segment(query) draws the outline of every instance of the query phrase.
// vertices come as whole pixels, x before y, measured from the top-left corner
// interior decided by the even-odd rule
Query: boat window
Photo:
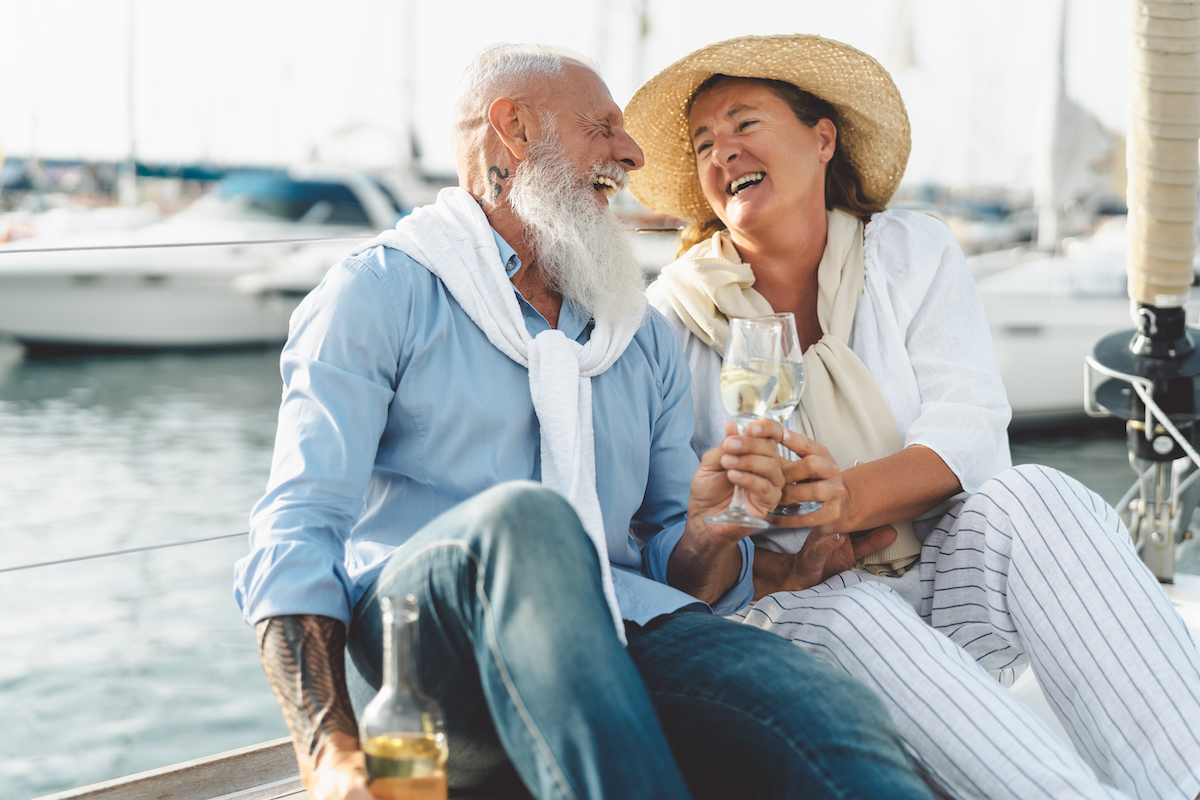
[[[247,172],[228,175],[206,196],[196,201],[188,210],[192,216],[313,222],[328,224],[370,227],[370,218],[358,198],[348,186],[337,182],[296,180],[282,173],[266,172]]]
[[[393,192],[387,186],[382,180],[375,176],[371,175],[369,177],[372,182],[388,200],[392,206],[395,213],[399,214],[403,214],[404,208]]]

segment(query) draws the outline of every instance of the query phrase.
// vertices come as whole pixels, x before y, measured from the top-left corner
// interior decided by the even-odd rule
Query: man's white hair
[[[494,100],[506,94],[520,94],[532,90],[534,80],[547,78],[560,74],[570,62],[576,62],[599,74],[599,67],[594,61],[576,52],[557,46],[534,44],[498,44],[485,49],[465,68],[459,80],[451,118],[451,142],[460,164],[465,155],[481,147],[486,133],[488,109]]]

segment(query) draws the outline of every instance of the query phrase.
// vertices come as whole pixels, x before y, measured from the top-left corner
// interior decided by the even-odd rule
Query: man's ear
[[[517,162],[523,161],[527,150],[534,138],[533,133],[529,128],[530,115],[509,98],[502,97],[493,101],[488,110],[488,119],[499,140]]]

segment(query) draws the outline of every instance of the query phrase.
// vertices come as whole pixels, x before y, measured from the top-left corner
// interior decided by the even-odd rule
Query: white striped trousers
[[[1086,487],[1054,469],[1028,465],[1005,471],[945,515],[925,541],[920,568],[924,598],[919,614],[883,581],[866,580],[850,571],[803,592],[781,593],[761,599],[744,615],[746,623],[772,630],[866,683],[885,700],[906,746],[935,787],[956,798],[1124,798],[1194,800],[1200,792],[1200,655],[1165,594],[1137,556],[1116,512]],[[1029,663],[1079,753],[1072,752],[1038,717],[988,673]]]

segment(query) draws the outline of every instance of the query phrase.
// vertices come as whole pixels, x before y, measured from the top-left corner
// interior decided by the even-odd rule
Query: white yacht
[[[135,229],[86,233],[49,240],[20,240],[0,247],[0,329],[35,353],[87,349],[121,350],[222,347],[283,342],[290,314],[307,290],[236,284],[237,277],[284,266],[319,275],[360,240],[393,225],[404,212],[402,202],[383,180],[362,172],[307,166],[281,170],[250,170],[231,173],[184,210],[160,222]]]

